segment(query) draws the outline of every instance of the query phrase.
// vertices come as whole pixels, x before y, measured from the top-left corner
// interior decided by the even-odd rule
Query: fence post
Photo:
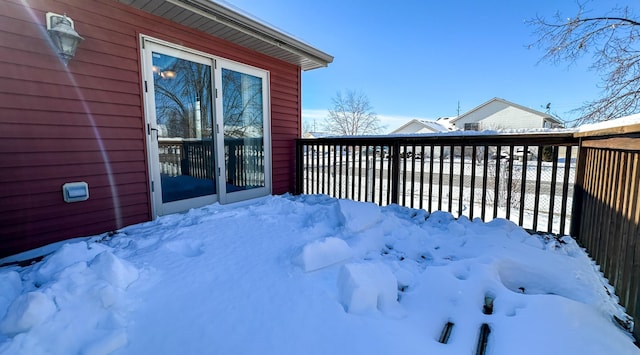
[[[570,235],[575,239],[581,242],[580,237],[580,230],[582,210],[584,191],[584,184],[586,160],[586,153],[583,147],[583,139],[580,137],[578,145],[578,153],[575,177],[571,214],[570,229]]]
[[[392,175],[391,196],[391,203],[398,204],[399,194],[399,187],[400,161],[400,144],[399,139],[394,139],[392,149],[391,155],[392,161],[391,171]]]
[[[294,194],[297,195],[301,194],[303,189],[303,158],[304,160],[303,151],[303,142],[297,139],[295,142],[295,178],[294,176],[295,183]]]

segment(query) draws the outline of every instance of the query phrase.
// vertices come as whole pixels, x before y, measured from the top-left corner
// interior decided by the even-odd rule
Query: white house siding
[[[542,128],[544,119],[540,116],[530,112],[511,106],[499,101],[496,101],[469,113],[455,122],[455,126],[459,129],[464,129],[465,123],[471,123],[480,122],[480,130],[503,129],[519,129]]]
[[[524,111],[514,107],[508,107],[481,121],[481,129],[518,129],[543,128],[543,118],[539,116],[526,111]]]
[[[392,133],[396,134],[403,134],[420,133],[424,133],[421,131],[426,129],[423,125],[416,123],[412,123],[410,124],[402,127],[397,130],[392,132]],[[432,133],[432,131],[426,131],[424,132]]]

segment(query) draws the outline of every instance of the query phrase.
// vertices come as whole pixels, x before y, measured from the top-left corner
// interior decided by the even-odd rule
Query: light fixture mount
[[[75,31],[73,20],[65,15],[61,15],[49,12],[46,15],[46,21],[47,31],[51,40],[64,64],[67,65],[70,59],[74,57],[78,44],[84,39]]]

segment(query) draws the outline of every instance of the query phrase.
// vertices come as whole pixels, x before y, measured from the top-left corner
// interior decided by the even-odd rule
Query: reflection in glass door
[[[215,174],[216,170],[214,149],[213,130],[212,68],[210,59],[159,46],[151,46],[150,52],[153,81],[152,93],[155,111],[155,124],[150,124],[157,136],[157,167],[154,172],[156,188],[161,192],[155,194],[156,200],[161,199],[162,205],[158,212],[162,214],[183,208],[165,210],[166,204],[193,199],[216,194]]]
[[[154,216],[184,211],[216,202],[229,203],[271,194],[271,161],[269,75],[268,71],[226,60],[216,58],[210,55],[149,38],[144,36],[145,98],[148,129],[149,172]]]
[[[265,176],[265,146],[263,88],[262,78],[233,70],[222,68],[222,103],[224,130],[225,165],[226,175],[226,193],[238,191],[266,187]]]

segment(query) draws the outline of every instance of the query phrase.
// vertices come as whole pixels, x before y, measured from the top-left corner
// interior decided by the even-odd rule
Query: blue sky
[[[590,58],[586,57],[574,65],[539,62],[543,53],[536,48],[528,49],[527,45],[535,41],[534,29],[524,22],[538,15],[550,18],[558,11],[565,17],[575,16],[577,9],[576,0],[502,1],[425,0],[399,1],[335,0],[311,1],[289,0],[226,0],[232,5],[294,36],[335,57],[330,67],[303,72],[303,121],[317,121],[318,128],[337,91],[354,90],[363,92],[386,127],[385,132],[395,129],[412,118],[433,119],[444,116],[454,116],[466,112],[494,97],[499,97],[543,112],[547,103],[551,103],[551,112],[566,120],[577,118],[576,114],[569,111],[597,98],[600,93],[600,75],[588,69]],[[586,4],[594,16],[600,15],[626,2],[603,0]]]

